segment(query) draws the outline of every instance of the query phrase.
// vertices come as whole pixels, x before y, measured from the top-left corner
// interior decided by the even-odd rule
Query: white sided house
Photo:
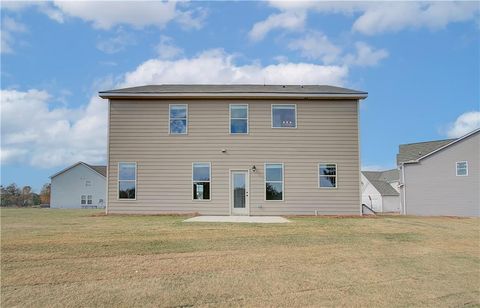
[[[106,186],[106,166],[95,166],[87,164],[83,162],[79,162],[51,176],[51,208],[105,208]]]
[[[400,145],[397,157],[397,163],[401,173],[400,180],[402,207],[402,213],[409,215],[444,216],[480,216],[480,128],[457,139],[442,140],[416,143]]]
[[[366,205],[376,212],[386,212],[384,213],[400,212],[401,206],[399,190],[399,173],[398,169],[391,169],[393,170],[381,171],[362,171],[361,179],[362,189],[362,204]]]

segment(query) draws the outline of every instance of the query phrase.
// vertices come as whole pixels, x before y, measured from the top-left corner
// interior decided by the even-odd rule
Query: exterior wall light
[[[253,165],[251,169],[254,174],[256,171],[257,170],[255,165]]]

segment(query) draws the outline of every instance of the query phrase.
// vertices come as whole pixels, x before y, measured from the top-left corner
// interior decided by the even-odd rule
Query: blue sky
[[[49,180],[48,176],[79,160],[94,164],[105,163],[106,135],[106,103],[97,97],[97,91],[111,88],[156,83],[223,83],[330,84],[368,91],[369,96],[361,106],[361,151],[362,167],[370,169],[392,168],[395,164],[395,155],[399,144],[460,136],[480,125],[480,11],[478,2],[398,2],[394,3],[332,2],[150,2],[137,3],[103,2],[2,2],[1,17],[1,112],[1,184],[15,182],[20,185],[31,185],[37,190]]]

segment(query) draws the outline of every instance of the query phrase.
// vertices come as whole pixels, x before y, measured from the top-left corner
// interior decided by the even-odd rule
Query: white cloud
[[[299,30],[303,29],[305,21],[306,16],[305,12],[288,11],[283,13],[275,14],[270,15],[266,20],[256,23],[253,27],[248,34],[250,39],[254,41],[259,41],[263,39],[269,32],[275,29],[283,29],[292,31],[295,30]]]
[[[342,51],[342,49],[331,43],[327,36],[319,32],[311,31],[301,38],[292,41],[287,45],[291,49],[300,51],[301,55],[309,59],[320,59],[327,64],[335,62]]]
[[[1,164],[23,163],[38,167],[58,167],[67,165],[81,160],[91,163],[101,163],[105,161],[106,147],[107,103],[94,94],[87,105],[75,109],[64,107],[56,107],[51,103],[57,100],[44,91],[32,89],[27,91],[1,90]],[[235,56],[218,49],[207,51],[190,58],[182,58],[174,60],[158,59],[151,59],[142,63],[134,70],[118,77],[111,76],[95,81],[94,92],[98,88],[124,87],[151,84],[174,83],[192,83],[196,84],[215,83],[233,84],[237,83],[264,84],[343,84],[348,74],[348,68],[340,66],[327,66],[305,63],[282,63],[264,66],[257,62],[241,65],[235,64]]]
[[[382,60],[388,57],[389,53],[384,49],[375,50],[374,48],[363,42],[358,42],[355,44],[356,48],[356,54],[349,54],[344,58],[344,62],[346,65],[367,66],[374,66],[378,64]]]
[[[169,22],[176,21],[183,27],[197,29],[202,27],[206,15],[206,11],[200,8],[194,9],[190,9],[188,4],[184,3],[171,1],[167,2],[163,1],[57,1],[49,2],[31,1],[33,2],[13,3],[6,5],[2,1],[2,8],[13,11],[18,11],[33,6],[53,20],[62,23],[68,18],[79,18],[87,22],[91,22],[94,28],[99,29],[107,30],[119,25],[129,25],[135,28],[140,29],[149,26],[155,26],[161,28],[165,27]]]
[[[418,28],[425,27],[434,30],[445,28],[448,24],[456,22],[462,22],[478,19],[480,12],[480,7],[476,1],[462,2],[448,2],[444,1],[432,2],[416,2],[412,1],[398,2],[392,2],[328,1],[312,1],[308,2],[300,1],[271,1],[270,5],[280,10],[282,14],[288,14],[292,12],[298,14],[310,12],[315,12],[325,14],[342,14],[350,16],[357,16],[352,26],[353,31],[368,35],[373,35],[388,32],[395,32],[410,28]],[[261,24],[267,21],[270,17],[265,20],[254,25]]]
[[[160,41],[159,43],[155,48],[156,51],[160,59],[172,59],[177,57],[183,54],[183,49],[182,49],[178,47],[173,44],[173,39],[167,36],[163,35],[160,37]]]
[[[122,86],[132,86],[148,84],[175,83],[195,83],[199,84],[216,83],[237,84],[242,83],[265,84],[331,84],[340,85],[344,83],[348,73],[348,68],[341,66],[325,66],[307,63],[282,63],[265,66],[256,63],[241,65],[235,64],[233,55],[228,54],[221,50],[213,49],[202,53],[192,58],[184,58],[173,61],[158,59],[151,59],[141,64],[133,71],[126,74]]]
[[[480,128],[480,111],[473,111],[469,112],[466,112],[459,116],[455,121],[455,122],[448,125],[447,131],[446,135],[450,138],[457,138],[462,136],[476,129]]]
[[[292,50],[298,50],[303,57],[310,59],[314,59],[322,61],[325,64],[331,64],[351,66],[375,66],[382,60],[388,57],[388,52],[384,49],[376,49],[364,42],[355,42],[355,53],[350,53],[344,56],[342,48],[332,43],[327,36],[319,32],[311,31],[304,36],[300,38],[292,40],[287,46]]]
[[[113,54],[124,50],[127,46],[135,44],[135,40],[133,35],[127,32],[120,28],[113,37],[106,38],[102,38],[97,42],[96,47],[101,51],[108,54]]]
[[[17,21],[10,17],[6,16],[2,18],[0,35],[1,39],[0,52],[5,54],[6,53],[14,53],[13,46],[15,43],[15,39],[14,35],[18,33],[22,33],[27,32],[27,27],[23,24]]]
[[[105,158],[107,104],[101,99],[93,97],[85,108],[71,109],[62,107],[56,108],[49,105],[53,98],[46,92],[33,89],[25,92],[13,90],[1,90],[1,126],[2,130],[1,153],[1,160],[2,164],[17,162],[24,163],[38,167],[56,167],[82,160],[93,163],[103,162]]]
[[[375,6],[369,6],[355,22],[352,29],[364,34],[371,35],[387,32],[394,32],[409,28],[416,28],[425,27],[433,30],[445,28],[449,23],[466,21],[473,19],[478,16],[479,8],[478,3],[472,2],[433,2],[429,3],[415,2],[398,2],[393,4],[389,3],[382,3]]]

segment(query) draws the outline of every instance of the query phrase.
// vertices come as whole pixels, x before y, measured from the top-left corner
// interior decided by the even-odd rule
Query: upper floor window
[[[91,181],[90,180],[86,180],[85,182],[85,186],[88,187],[92,186],[91,185]]]
[[[319,187],[322,188],[336,188],[337,186],[337,165],[333,163],[320,163],[319,166]]]
[[[186,104],[178,104],[174,105],[169,105],[169,130],[170,134],[186,134],[188,127],[188,109]]]
[[[297,128],[296,119],[296,104],[279,104],[277,105],[272,105],[272,128]]]
[[[119,162],[118,173],[118,199],[136,199],[136,182],[137,184],[136,176],[137,172],[136,171],[136,167],[137,169],[136,163],[132,162]]]
[[[248,105],[244,104],[230,104],[230,134],[248,134]]]
[[[210,194],[211,172],[211,163],[193,163],[192,170],[193,197],[194,200],[210,200]]]
[[[459,162],[456,162],[456,176],[468,176],[468,165],[467,161],[463,161]]]
[[[283,201],[284,182],[283,177],[284,177],[283,170],[283,164],[279,163],[273,164],[265,164],[265,196],[266,200],[272,200]]]

